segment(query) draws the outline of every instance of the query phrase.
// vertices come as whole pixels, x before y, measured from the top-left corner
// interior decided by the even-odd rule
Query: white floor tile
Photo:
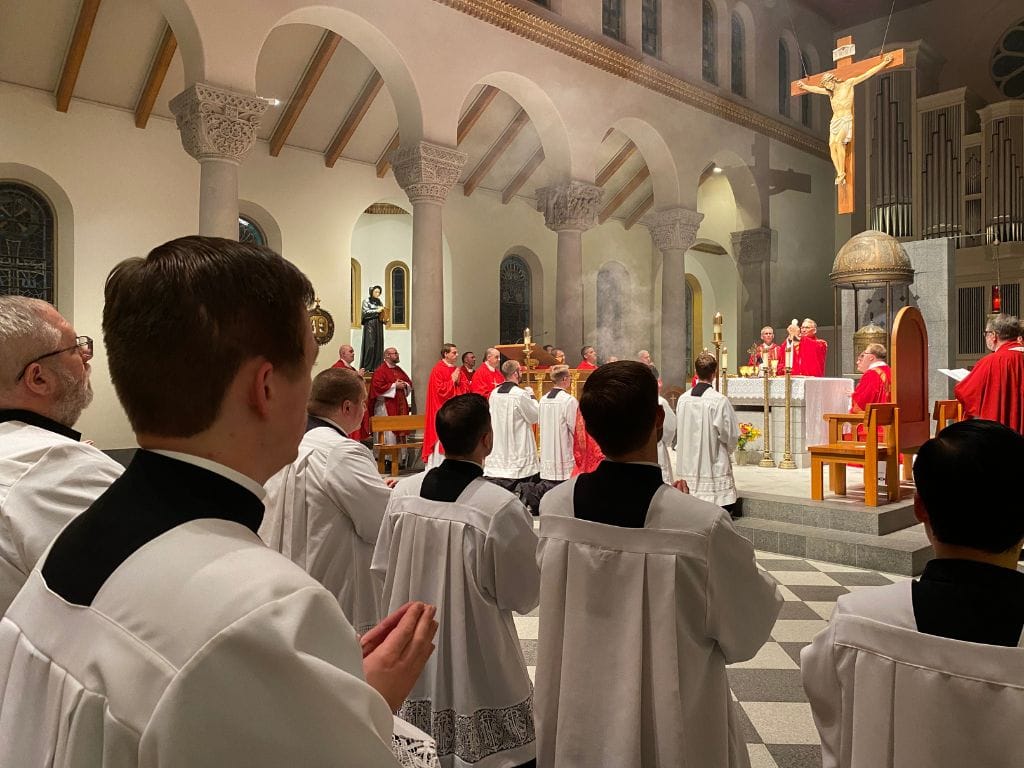
[[[781,595],[785,601],[794,601],[799,602],[800,598],[794,593],[785,586],[780,585],[778,588]]]
[[[776,642],[767,641],[753,658],[747,661],[728,665],[732,668],[783,669],[799,669],[798,665],[792,659]]]
[[[836,586],[839,586],[837,582],[826,574],[818,571],[774,571],[770,573],[780,583],[786,585]]]
[[[779,768],[779,767],[764,744],[748,744],[747,746],[751,768]]]
[[[513,617],[519,638],[522,640],[534,640],[538,639],[539,617],[521,616],[517,615]]]
[[[819,736],[813,721],[809,704],[802,703],[754,702],[743,702],[741,705],[764,742],[768,744],[820,744]]]
[[[831,616],[835,606],[835,602],[829,601],[805,601],[805,604],[824,619],[828,620]]]

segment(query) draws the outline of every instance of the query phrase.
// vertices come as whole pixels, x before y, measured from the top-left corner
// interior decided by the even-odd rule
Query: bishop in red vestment
[[[339,349],[339,359],[330,367],[335,368],[354,370],[360,376],[364,375],[363,369],[358,369],[354,368],[353,363],[355,355],[353,346],[344,343]],[[350,433],[349,437],[358,441],[361,441],[371,436],[370,421],[370,412],[372,409],[372,396],[369,396],[368,403],[360,427]]]
[[[748,366],[761,367],[763,362],[769,363],[773,360],[780,361],[781,357],[781,347],[774,343],[774,329],[770,326],[766,326],[760,330],[760,334],[762,342],[754,347],[748,361]],[[781,369],[782,364],[778,363]]]
[[[388,416],[401,416],[409,414],[408,396],[412,389],[412,381],[399,365],[400,357],[396,348],[391,347],[384,350],[384,361],[373,374],[370,385],[370,401],[367,409],[379,416],[380,405]],[[396,436],[403,436],[408,432],[395,432]]]
[[[586,346],[581,349],[582,362],[577,366],[578,370],[595,370],[597,367],[597,353],[593,346]]]
[[[468,384],[468,391],[482,395],[489,400],[492,390],[504,383],[504,377],[500,370],[500,354],[496,348],[488,348],[485,354],[485,362],[474,373],[473,381]]]
[[[887,352],[882,344],[869,344],[857,359],[857,370],[863,374],[851,397],[851,413],[863,413],[869,404],[892,402],[891,391],[892,373],[886,362]],[[863,441],[866,434],[864,425],[857,425],[857,440]],[[881,440],[883,428],[879,427],[879,440]]]
[[[816,337],[817,326],[814,320],[806,318],[799,328],[800,337],[793,350],[791,375],[818,377],[824,376],[828,346],[827,342]],[[784,372],[785,359],[783,359],[779,372]]]
[[[422,456],[424,463],[431,467],[430,460],[436,446],[439,453],[443,454],[444,450],[438,439],[435,420],[437,413],[443,404],[453,397],[469,393],[469,387],[461,372],[461,368],[457,365],[458,351],[454,344],[445,343],[442,348],[442,356],[431,372],[428,383],[425,416],[424,441]]]
[[[992,353],[979,360],[967,377],[954,387],[954,396],[963,404],[965,415],[999,422],[1024,435],[1024,354],[1016,349],[1018,336],[1017,319],[1010,316],[998,315],[991,320],[985,333],[986,344]]]

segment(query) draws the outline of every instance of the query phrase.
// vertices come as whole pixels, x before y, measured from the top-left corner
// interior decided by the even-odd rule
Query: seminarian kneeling
[[[391,712],[404,698],[432,651],[433,609],[416,603],[358,640],[334,596],[288,559],[265,546],[256,534],[264,513],[262,483],[295,457],[306,420],[306,404],[316,349],[306,310],[314,295],[310,283],[297,268],[267,248],[216,238],[186,236],[119,264],[107,278],[102,325],[112,380],[141,448],[127,469],[94,504],[65,527],[0,622],[0,766],[187,766],[194,768],[309,766],[394,766]]]
[[[783,602],[774,581],[756,568],[752,544],[738,533],[724,509],[691,496],[663,482],[657,451],[665,413],[659,404],[657,381],[650,368],[642,362],[624,361],[604,364],[588,377],[579,403],[586,427],[606,456],[596,470],[558,485],[544,496],[540,510],[541,593],[536,698],[539,767],[572,766],[749,766],[748,754],[731,699],[725,664],[751,659],[768,637]]]

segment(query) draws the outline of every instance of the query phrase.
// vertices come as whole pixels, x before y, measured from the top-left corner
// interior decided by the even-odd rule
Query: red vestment
[[[1024,435],[1024,353],[1015,350],[1015,342],[1005,342],[992,353],[979,360],[968,376],[954,387],[954,396],[963,404],[965,415],[999,422]]]
[[[492,370],[486,362],[475,371],[475,375],[469,387],[468,391],[481,395],[489,399],[493,389],[501,385],[505,380],[503,374],[498,370]]]
[[[368,396],[364,413],[361,425],[348,436],[354,440],[361,441],[371,436],[372,434],[369,420],[373,406],[373,400],[372,396]],[[340,359],[330,367],[333,369],[346,369],[354,371],[358,374],[359,371],[342,359]]]
[[[368,412],[374,410],[377,399],[382,397],[398,381],[403,381],[409,384],[409,390],[404,391],[396,389],[395,397],[383,399],[386,413],[390,416],[400,416],[409,414],[408,394],[412,386],[411,378],[398,366],[390,367],[386,362],[381,364],[373,374],[370,385],[370,403],[368,403]],[[396,436],[403,436],[409,432],[395,432]]]
[[[594,471],[605,457],[600,447],[587,431],[583,417],[581,412],[577,411],[577,415],[573,443],[573,450],[575,466],[572,472],[572,476]]]
[[[428,382],[425,416],[424,441],[422,456],[424,463],[428,461],[438,441],[435,419],[437,413],[443,404],[453,397],[469,393],[469,386],[460,373],[459,379],[453,383],[452,372],[458,369],[448,365],[444,360],[439,360],[432,370]],[[444,453],[443,445],[440,445],[440,452]]]
[[[825,364],[828,347],[828,342],[809,335],[801,338],[793,353],[793,363],[791,374],[815,377],[823,377],[825,372]],[[783,372],[784,358],[779,372]]]
[[[750,366],[760,367],[763,360],[772,361],[770,360],[782,361],[782,348],[777,344],[766,345],[762,343],[757,346],[754,353],[750,355],[748,362]],[[779,367],[783,367],[781,361]]]
[[[590,363],[585,359],[577,366],[577,370],[596,370],[598,366],[594,365]]]
[[[891,370],[888,365],[883,363],[870,368],[863,374],[851,397],[851,413],[855,413],[853,406],[857,407],[860,412],[866,411],[869,404],[876,403],[887,403],[892,401],[891,394],[891,383],[892,379]],[[857,426],[857,441],[864,441],[866,434],[865,426],[861,424]],[[883,427],[878,427],[878,440],[883,440]]]
[[[464,363],[461,367],[462,372],[462,376],[466,378],[467,381],[471,382],[474,376],[475,370],[470,370]]]

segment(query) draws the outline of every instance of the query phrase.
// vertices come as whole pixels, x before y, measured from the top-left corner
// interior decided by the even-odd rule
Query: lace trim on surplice
[[[464,762],[475,763],[493,754],[522,747],[536,740],[533,716],[533,695],[511,707],[481,709],[469,714],[459,714],[453,708],[434,712],[431,700],[405,701],[399,713],[401,718],[431,735],[436,742],[437,754],[441,757],[453,754]]]

